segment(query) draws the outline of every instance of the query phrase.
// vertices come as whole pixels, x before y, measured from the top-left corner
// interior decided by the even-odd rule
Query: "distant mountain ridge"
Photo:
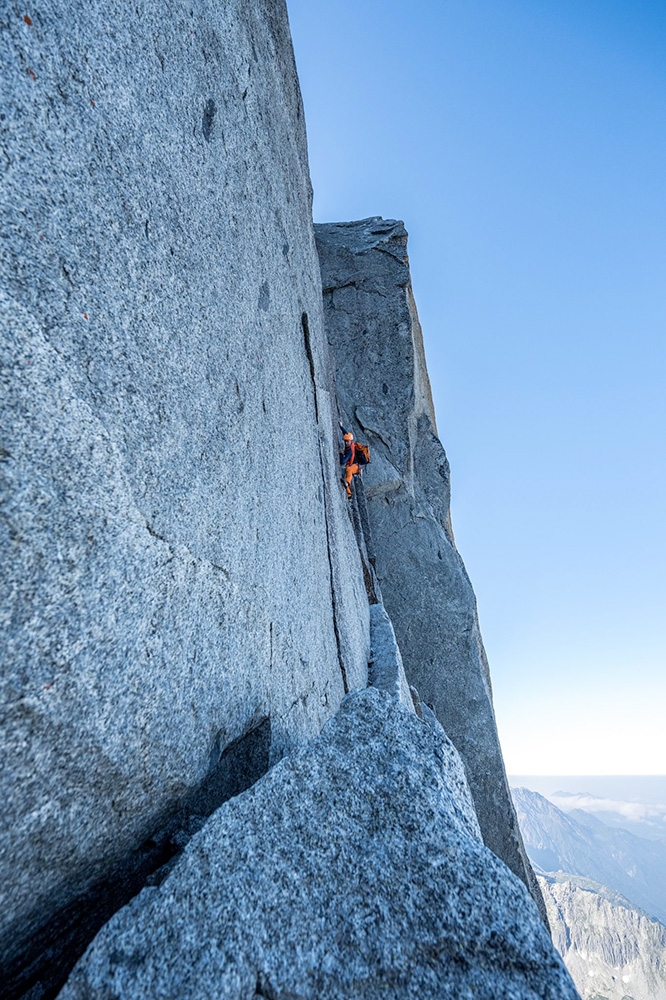
[[[526,788],[515,788],[512,793],[529,858],[544,872],[563,872],[592,879],[596,882],[612,888],[662,923],[666,923],[666,845],[658,841],[650,841],[622,829],[610,827],[585,811],[578,809],[565,813],[543,796]]]
[[[576,807],[566,813],[538,792],[523,787],[511,789],[527,852],[536,869],[556,948],[558,948],[583,1000],[666,1000],[666,927],[663,922],[666,911],[666,845],[602,822],[594,815]],[[612,799],[597,799],[585,792],[550,793],[558,800],[611,804]]]
[[[575,793],[559,790],[548,797],[551,802],[566,813],[570,813],[576,810],[583,810],[585,814],[591,814],[602,820],[605,825],[626,830],[644,839],[666,841],[666,805],[610,799],[588,793]]]
[[[557,875],[539,875],[538,880],[544,897],[555,944],[575,982],[583,1000],[666,1000],[666,928],[617,892],[592,880],[562,873]]]

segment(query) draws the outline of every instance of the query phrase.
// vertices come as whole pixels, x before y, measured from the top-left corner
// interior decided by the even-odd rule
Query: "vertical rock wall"
[[[369,650],[368,611],[358,554],[339,485],[301,102],[283,0],[148,0],[126,5],[97,0],[37,0],[25,7],[9,2],[0,16],[3,253],[1,262],[0,619],[5,649],[2,682],[2,822],[0,937],[6,995],[17,995],[89,934],[106,895],[116,906],[170,850],[178,810],[208,811],[306,736],[316,733],[349,688],[366,685]]]
[[[438,717],[464,762],[484,841],[529,887],[544,915],[543,901],[523,846],[509,792],[494,718],[489,672],[478,623],[474,593],[452,535],[449,505],[449,465],[438,438],[419,322],[412,293],[406,247],[407,235],[401,222],[372,218],[360,222],[315,226],[321,264],[327,334],[335,359],[337,386],[343,412],[361,438],[370,442],[373,460],[364,475],[364,487],[375,548],[376,566],[385,606],[391,617],[409,683],[415,685],[422,699],[434,706]]]

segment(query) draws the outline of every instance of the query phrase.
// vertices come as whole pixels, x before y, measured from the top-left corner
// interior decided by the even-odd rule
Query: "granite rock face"
[[[160,887],[146,889],[102,930],[72,974],[60,1000],[129,1000],[269,997],[273,1000],[389,997],[404,1000],[427,997],[520,1000],[576,1000],[577,994],[522,883],[483,844],[458,754],[438,726],[434,730],[386,693],[370,689],[351,693],[317,739],[280,762],[250,790],[223,805],[187,847],[184,855]]]
[[[563,873],[538,877],[546,905],[555,945],[562,956],[583,1000],[666,1000],[666,927],[613,890],[592,880]]]
[[[407,707],[413,710],[414,702],[405,674],[401,656],[390,619],[383,604],[371,604],[370,609],[371,658],[369,666],[369,684],[376,688],[387,692],[397,698]]]
[[[3,254],[0,262],[1,368],[0,622],[5,644],[2,684],[0,939],[8,995],[40,980],[39,953],[70,941],[104,896],[125,880],[127,893],[173,846],[164,835],[180,809],[208,811],[322,726],[349,688],[366,686],[369,654],[369,613],[358,554],[338,478],[334,418],[301,103],[283,0],[154,0],[128,5],[91,0],[41,0],[29,10],[9,2],[0,17]]]
[[[407,235],[401,222],[372,218],[358,222],[315,226],[324,294],[326,330],[335,360],[337,389],[345,419],[371,447],[373,461],[364,474],[364,488],[375,549],[376,569],[385,605],[394,627],[408,680],[434,711],[463,759],[484,841],[529,887],[544,914],[542,899],[524,850],[511,799],[496,730],[489,673],[478,624],[475,596],[452,534],[449,505],[450,493],[448,461],[438,438],[420,326],[412,293],[406,247]]]

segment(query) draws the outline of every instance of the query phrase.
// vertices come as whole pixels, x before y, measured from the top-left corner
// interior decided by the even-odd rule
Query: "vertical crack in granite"
[[[350,689],[342,652],[342,646],[339,626],[338,622],[339,610],[337,603],[328,512],[330,506],[327,502],[327,480],[322,449],[324,443],[319,432],[319,407],[314,358],[311,342],[308,315],[304,312],[301,319],[305,347],[312,385],[316,425],[317,423],[319,457],[321,473],[321,481],[325,499],[324,508],[325,512],[324,517],[326,533],[326,543],[330,585],[330,590],[333,624],[338,658],[344,691],[346,695]]]
[[[381,595],[378,582],[374,570],[374,564],[370,552],[374,550],[367,517],[367,511],[361,476],[356,476],[352,482],[352,496],[348,502],[348,506],[361,561],[367,597],[370,605],[381,602]]]
[[[316,383],[314,358],[311,345],[308,315],[304,312],[301,319],[305,347],[310,373],[312,383],[316,423],[319,424],[319,408],[317,396],[317,387]],[[324,478],[322,468],[322,479]]]

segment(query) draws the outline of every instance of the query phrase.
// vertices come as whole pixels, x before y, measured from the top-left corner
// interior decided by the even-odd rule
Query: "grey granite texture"
[[[595,881],[560,871],[556,874],[538,875],[553,933],[553,940],[584,1000],[666,1000],[666,926],[649,915],[612,889]]]
[[[350,694],[319,737],[280,762],[248,791],[223,805],[187,847],[184,855],[159,888],[147,888],[104,927],[72,974],[59,1000],[202,1000],[205,996],[222,1000],[306,1000],[450,998],[454,1000],[577,1000],[576,991],[523,884],[481,843],[477,821],[458,754],[439,726],[433,729],[388,694],[371,688]]]
[[[283,0],[144,0],[134,5],[105,0],[41,0],[33,5],[4,4],[0,21],[2,255],[0,261],[1,370],[0,463],[0,624],[3,646],[1,709],[0,949],[8,992],[40,981],[39,955],[96,908],[98,897],[133,871],[142,879],[162,829],[215,775],[227,748],[270,719],[270,763],[320,729],[349,688],[366,686],[370,622],[362,572],[339,477],[335,426],[314,239],[303,115]],[[257,777],[251,762],[243,784]]]
[[[337,388],[344,419],[371,448],[372,461],[363,476],[377,574],[383,601],[394,628],[409,683],[415,685],[422,700],[431,705],[463,759],[485,843],[526,883],[545,917],[543,901],[524,849],[508,787],[495,723],[488,666],[479,629],[475,597],[451,530],[449,465],[438,437],[421,332],[412,292],[406,246],[407,236],[402,222],[373,218],[356,222],[315,226],[322,273],[327,333],[335,361]]]
[[[409,709],[414,711],[414,700],[407,682],[401,655],[390,619],[383,604],[378,603],[370,605],[370,624],[371,656],[369,674],[369,684],[392,695],[402,702]]]

